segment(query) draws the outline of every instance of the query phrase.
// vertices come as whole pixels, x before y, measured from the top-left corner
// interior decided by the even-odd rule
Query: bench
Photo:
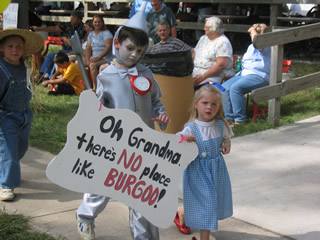
[[[246,95],[247,99],[247,103],[246,105],[247,111],[253,111],[253,115],[252,120],[254,122],[256,121],[258,117],[266,115],[268,113],[268,109],[266,108],[260,108],[257,103],[254,103],[254,101],[252,106],[249,106],[249,101],[250,93],[247,93]],[[283,60],[282,73],[288,73],[290,69],[292,62],[292,60]],[[238,56],[234,56],[233,59],[233,69],[235,69],[235,65],[238,58]]]
[[[253,111],[253,115],[252,120],[254,122],[256,121],[258,117],[266,115],[268,113],[268,109],[266,108],[260,108],[258,104],[253,102],[253,103],[252,107],[249,107],[249,95],[251,94],[247,94],[247,111]],[[292,62],[292,60],[283,60],[282,73],[288,73],[290,69]]]

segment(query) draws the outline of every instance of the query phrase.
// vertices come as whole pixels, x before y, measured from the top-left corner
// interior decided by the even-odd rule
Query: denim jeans
[[[246,109],[245,94],[257,88],[263,87],[269,85],[269,82],[263,78],[254,74],[243,76],[237,75],[223,83],[222,86],[226,89],[223,93],[223,105],[225,117],[228,120],[233,120],[237,122],[247,121]]]
[[[3,110],[0,109],[0,187],[7,189],[19,187],[21,183],[20,160],[24,155],[28,148],[28,141],[30,130],[32,118],[32,113],[30,109],[24,112],[15,112]]]

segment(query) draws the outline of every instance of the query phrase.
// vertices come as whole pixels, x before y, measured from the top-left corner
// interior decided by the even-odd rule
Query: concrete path
[[[234,208],[234,217],[220,222],[219,230],[215,235],[218,240],[283,240],[287,239],[308,240],[320,240],[320,120],[320,115],[306,120],[282,127],[242,137],[232,138],[232,152],[225,157],[231,178],[233,190]],[[46,166],[53,157],[53,155],[31,147],[22,161],[22,187],[15,190],[17,195],[14,202],[0,202],[0,207],[10,213],[15,212],[30,216],[33,227],[41,231],[70,240],[77,239],[75,212],[81,201],[82,194],[77,193],[66,190],[50,182],[45,175]],[[131,240],[128,224],[128,208],[118,201],[111,201],[105,210],[96,220],[96,240]],[[190,240],[193,235],[199,237],[199,232],[194,229],[192,235],[180,235],[173,224],[167,229],[160,229],[161,240]]]

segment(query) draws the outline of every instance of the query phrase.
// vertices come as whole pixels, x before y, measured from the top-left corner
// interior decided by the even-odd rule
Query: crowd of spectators
[[[226,119],[238,123],[247,121],[244,104],[244,94],[256,88],[264,86],[268,84],[269,73],[270,69],[270,49],[256,49],[251,43],[243,57],[242,64],[242,71],[234,77],[233,60],[233,47],[229,39],[224,33],[224,29],[223,25],[227,20],[223,20],[217,17],[206,17],[216,11],[217,14],[230,15],[246,15],[262,13],[255,6],[239,4],[214,4],[208,3],[194,4],[189,6],[193,7],[198,17],[197,22],[205,22],[203,31],[195,31],[195,36],[197,41],[194,47],[187,44],[177,37],[176,20],[176,9],[184,12],[183,5],[177,6],[174,11],[163,3],[163,0],[149,0],[145,9],[145,14],[149,30],[150,46],[150,53],[154,54],[159,53],[181,51],[191,51],[194,66],[192,75],[194,86],[207,82],[223,84],[226,96],[224,104],[225,108]],[[102,17],[98,15],[94,16],[92,23],[87,22],[86,32],[82,20],[82,14],[78,11],[73,11],[71,15],[71,21],[68,23],[62,23],[55,26],[43,27],[31,27],[36,31],[60,32],[62,37],[63,47],[61,51],[70,54],[71,50],[70,42],[70,38],[76,30],[84,43],[83,48],[85,49],[83,58],[86,66],[90,69],[93,87],[94,91],[96,88],[96,78],[99,72],[99,68],[103,63],[105,68],[113,59],[111,48],[112,44],[113,35],[111,31],[107,30]],[[302,10],[307,11],[313,9],[317,10],[317,6],[313,4],[287,4],[288,15],[293,16],[307,15]],[[266,32],[268,28],[266,24],[260,23],[252,26],[249,30],[252,39],[256,34],[260,34]],[[128,17],[131,19],[141,6],[143,0],[135,0],[132,4],[130,13]],[[48,55],[40,71],[42,73],[47,69],[56,53]],[[260,66],[262,62],[264,66]]]

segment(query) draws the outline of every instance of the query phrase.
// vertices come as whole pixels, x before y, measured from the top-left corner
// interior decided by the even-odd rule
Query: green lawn
[[[36,94],[32,101],[34,113],[34,117],[31,130],[30,141],[31,146],[56,154],[63,148],[66,140],[66,130],[67,124],[77,111],[79,96],[48,96],[47,93],[49,89],[48,88],[44,88],[40,85],[36,85],[35,90]],[[317,115],[320,113],[320,89],[315,87],[285,96],[281,100],[281,114],[280,125],[283,125],[291,123]],[[262,117],[255,122],[249,122],[245,124],[234,127],[233,130],[236,136],[241,136],[269,129],[273,127],[270,123],[267,122],[266,117]],[[291,70],[294,76],[306,75],[303,73],[310,73],[320,71],[320,64],[311,64],[293,63]],[[258,105],[262,107],[267,107],[267,102],[265,102]],[[252,117],[252,113],[249,111],[249,117]]]
[[[38,232],[36,231],[32,231],[32,230],[29,224],[29,218],[24,216],[20,214],[9,214],[2,210],[0,210],[0,240],[61,240],[64,238],[55,238],[47,234]]]

